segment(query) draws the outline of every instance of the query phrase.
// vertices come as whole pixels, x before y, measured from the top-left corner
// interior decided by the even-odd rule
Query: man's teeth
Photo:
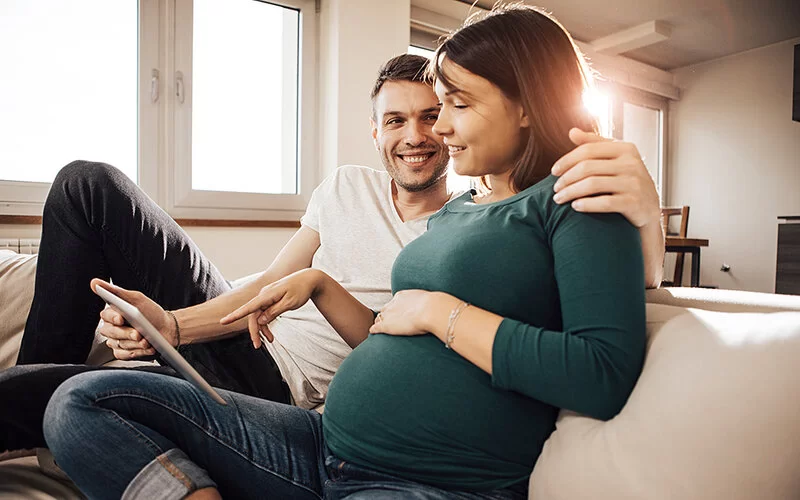
[[[425,161],[431,156],[428,154],[424,155],[416,156],[403,156],[401,157],[405,162],[410,163],[420,163]]]
[[[467,148],[464,146],[456,146],[448,145],[448,149],[450,153],[461,151]]]

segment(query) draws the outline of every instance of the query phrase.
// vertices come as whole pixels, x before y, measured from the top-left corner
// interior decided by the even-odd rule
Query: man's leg
[[[17,364],[42,363],[84,363],[89,351],[103,301],[88,289],[91,278],[113,279],[119,286],[141,291],[167,309],[184,307],[205,301],[227,290],[227,284],[220,274],[176,223],[119,170],[105,164],[77,161],[63,168],[55,178],[45,204],[34,296]]]
[[[116,371],[80,374],[64,383],[53,396],[45,415],[45,436],[58,464],[90,498],[184,498],[190,491],[216,485],[224,498],[268,498],[319,499],[327,476],[324,461],[325,452],[320,415],[316,412],[224,391],[219,392],[228,404],[220,405],[186,381],[146,373]]]
[[[111,279],[120,286],[142,292],[168,310],[186,307],[206,301],[228,290],[229,284],[182,229],[123,173],[107,164],[77,161],[63,167],[54,181],[45,205],[33,303],[25,328],[18,364],[45,363],[84,363],[90,349],[103,301],[89,290],[91,278]],[[272,359],[265,351],[252,349],[247,336],[240,335],[227,340],[182,347],[181,352],[212,385],[279,401],[287,400],[288,392]]]
[[[61,383],[73,376],[90,371],[119,369],[82,365],[23,365],[0,371],[0,453],[9,450],[16,450],[46,447],[42,429],[42,422],[46,406],[51,396]],[[149,367],[140,367],[136,369],[178,376],[170,367],[155,366]]]

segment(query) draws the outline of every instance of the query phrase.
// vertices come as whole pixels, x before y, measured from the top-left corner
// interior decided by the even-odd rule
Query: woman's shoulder
[[[538,216],[541,222],[548,233],[552,234],[560,229],[590,226],[601,226],[607,228],[617,228],[623,232],[630,229],[636,229],[619,213],[597,213],[581,212],[572,207],[572,203],[557,204],[553,198],[555,194],[553,189],[558,177],[549,174],[549,176],[519,194],[525,194],[523,200],[529,214]]]

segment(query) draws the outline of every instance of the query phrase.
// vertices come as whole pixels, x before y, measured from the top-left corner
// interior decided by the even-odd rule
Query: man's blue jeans
[[[51,399],[45,415],[45,438],[58,463],[89,498],[182,498],[190,492],[205,487],[216,486],[224,498],[337,499],[383,498],[394,499],[495,498],[525,498],[525,492],[508,489],[477,493],[446,491],[373,471],[341,460],[331,454],[324,442],[321,416],[316,412],[226,391],[219,392],[229,405],[219,405],[186,381],[158,374],[128,371],[98,371],[75,376],[60,386]]]

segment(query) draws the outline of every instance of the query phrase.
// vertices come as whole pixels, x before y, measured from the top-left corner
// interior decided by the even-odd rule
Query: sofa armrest
[[[678,287],[673,288],[668,288],[646,290],[646,300],[648,304],[659,304],[700,309],[721,312],[749,312],[753,313],[772,312],[800,311],[800,296],[731,290]]]

